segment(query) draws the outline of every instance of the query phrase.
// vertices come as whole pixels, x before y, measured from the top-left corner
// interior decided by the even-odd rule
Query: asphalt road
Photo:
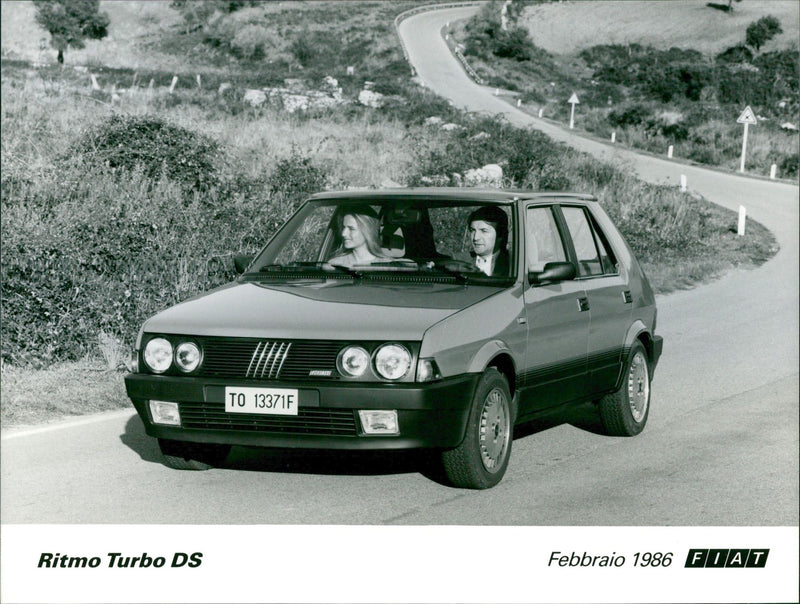
[[[647,429],[633,440],[596,435],[597,418],[590,407],[575,410],[568,423],[532,426],[516,438],[508,472],[502,484],[485,492],[464,491],[440,485],[417,454],[249,453],[235,448],[224,467],[205,472],[175,472],[161,465],[156,445],[133,413],[117,412],[36,431],[4,434],[2,442],[2,523],[384,524],[539,525],[798,525],[798,187],[787,184],[741,177],[638,155],[572,135],[551,124],[519,112],[468,79],[446,49],[439,33],[443,25],[475,9],[461,8],[418,15],[402,22],[400,30],[420,79],[434,91],[473,111],[503,112],[513,123],[534,127],[589,153],[625,163],[647,180],[674,183],[685,173],[691,189],[728,208],[746,205],[749,215],[774,231],[782,250],[759,270],[733,272],[712,284],[659,298],[659,331],[665,338],[664,353],[653,383],[652,408]]]

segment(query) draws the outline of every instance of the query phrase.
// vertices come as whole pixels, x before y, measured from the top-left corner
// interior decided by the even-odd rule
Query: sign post
[[[570,124],[568,128],[573,129],[574,125],[574,121],[575,105],[580,103],[579,102],[576,92],[575,94],[574,91],[572,95],[568,101],[571,105],[571,109]]]
[[[750,124],[757,125],[757,120],[750,106],[748,104],[737,119],[737,123],[745,124],[744,125],[743,144],[740,165],[740,172],[745,172],[745,162],[748,133],[748,128]]]

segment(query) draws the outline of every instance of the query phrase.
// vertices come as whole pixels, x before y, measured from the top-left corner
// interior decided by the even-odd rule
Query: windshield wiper
[[[471,281],[470,277],[466,274],[462,272],[448,267],[443,265],[431,265],[434,263],[429,263],[426,267],[426,269],[432,272],[436,272],[437,271],[454,277],[458,282],[463,283],[467,283]]]

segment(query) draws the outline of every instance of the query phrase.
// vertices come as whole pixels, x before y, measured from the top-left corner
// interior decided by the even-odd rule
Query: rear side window
[[[607,274],[614,274],[618,272],[616,260],[610,247],[594,221],[583,208],[576,207],[562,206],[562,211],[572,239],[578,262],[578,276],[597,276]]]

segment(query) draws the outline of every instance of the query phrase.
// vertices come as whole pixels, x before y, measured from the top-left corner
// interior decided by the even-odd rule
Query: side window
[[[562,211],[570,233],[578,260],[578,270],[579,276],[603,275],[603,269],[592,229],[585,212],[582,208],[576,207],[562,206]]]
[[[617,260],[610,245],[605,235],[599,227],[595,219],[590,214],[590,219],[597,245],[604,274],[616,274],[619,272]]]
[[[562,240],[558,231],[551,207],[532,207],[527,209],[526,226],[526,265],[528,271],[541,272],[547,262],[567,261]]]

